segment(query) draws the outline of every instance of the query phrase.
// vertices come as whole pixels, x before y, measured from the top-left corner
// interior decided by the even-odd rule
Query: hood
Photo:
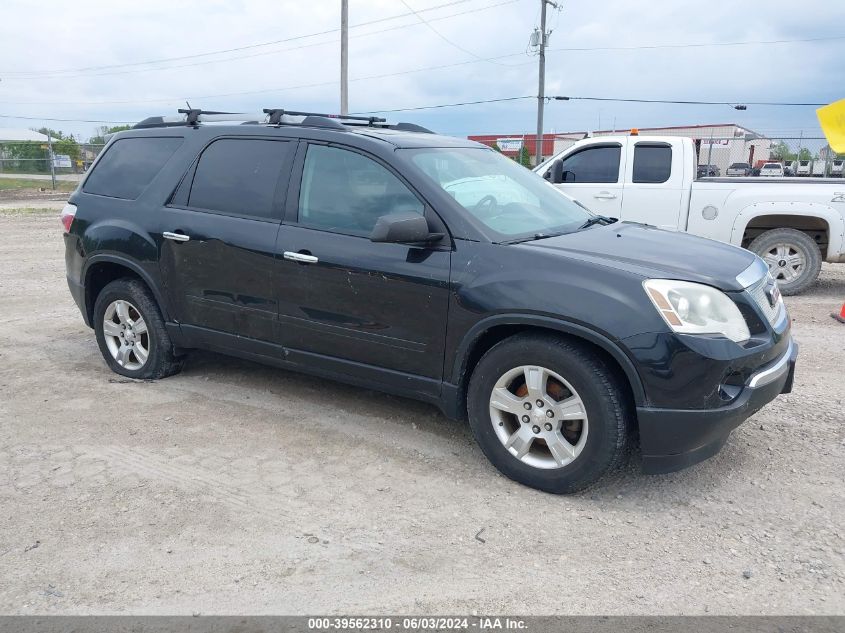
[[[727,291],[744,289],[737,277],[755,261],[756,256],[745,249],[680,232],[668,231],[637,223],[617,222],[555,237],[526,242],[520,245],[528,248],[552,250],[574,259],[612,267],[647,278],[665,278],[704,283]]]

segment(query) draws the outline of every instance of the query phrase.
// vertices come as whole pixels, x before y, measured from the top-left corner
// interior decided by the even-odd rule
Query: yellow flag
[[[832,103],[817,110],[817,116],[821,127],[833,151],[840,153],[845,153],[845,98],[836,102]]]

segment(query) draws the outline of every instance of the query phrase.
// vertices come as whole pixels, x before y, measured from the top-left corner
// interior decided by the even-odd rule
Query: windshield
[[[452,197],[474,217],[504,240],[518,239],[538,235],[548,235],[574,231],[593,215],[583,207],[562,194],[544,179],[510,159],[492,150],[480,148],[427,148],[403,150],[423,174]]]
[[[763,165],[763,169],[779,169],[783,166],[777,163],[768,163]]]
[[[730,168],[739,169],[744,169],[749,167],[749,165],[745,163],[735,163],[730,166]]]

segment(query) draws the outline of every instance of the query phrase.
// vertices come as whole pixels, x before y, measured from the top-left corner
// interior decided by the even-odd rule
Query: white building
[[[27,129],[5,128],[0,128],[0,142],[33,141],[46,143],[48,140],[47,136],[39,132]]]
[[[698,164],[713,164],[718,166],[723,174],[730,164],[740,162],[752,164],[770,159],[771,140],[753,131],[733,123],[722,124],[677,126],[653,128],[637,128],[640,135],[680,136],[693,138],[698,152]],[[588,136],[601,136],[627,134],[631,131],[627,130],[602,130],[590,132],[572,132],[555,135],[554,150],[557,153],[569,147],[577,141]]]

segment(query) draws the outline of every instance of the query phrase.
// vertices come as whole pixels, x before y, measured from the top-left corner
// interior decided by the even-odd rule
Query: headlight
[[[733,301],[725,293],[706,285],[681,281],[662,279],[652,279],[642,282],[646,292],[668,325],[676,332],[690,334],[720,334],[738,343],[749,339],[750,333],[746,321]]]

